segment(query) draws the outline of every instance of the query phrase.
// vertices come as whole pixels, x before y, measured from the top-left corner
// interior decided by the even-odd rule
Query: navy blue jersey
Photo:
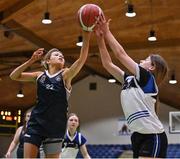
[[[62,147],[64,148],[67,147],[65,148],[69,147],[74,148],[78,148],[86,143],[87,140],[82,135],[81,133],[76,131],[75,135],[73,135],[75,136],[71,138],[68,132],[67,130],[67,132],[64,139]]]
[[[17,147],[23,148],[24,146],[24,135],[25,133],[24,128],[23,126],[19,137],[19,146]]]
[[[75,135],[72,137],[70,136],[68,131],[67,130],[62,146],[61,158],[76,158],[78,152],[80,147],[85,144],[87,140],[85,138],[81,133],[76,131]]]
[[[66,130],[67,116],[67,110],[68,106],[67,97],[67,89],[66,89],[64,84],[62,74],[62,70],[60,73],[60,71],[53,75],[50,75],[46,70],[43,74],[38,77],[37,82],[37,103],[36,107],[32,111],[30,119],[28,123],[27,134],[37,134],[46,137],[54,138],[58,138],[64,136]]]
[[[23,128],[24,130],[23,126],[19,137],[19,144],[16,152],[17,158],[23,158],[24,144],[24,132]]]

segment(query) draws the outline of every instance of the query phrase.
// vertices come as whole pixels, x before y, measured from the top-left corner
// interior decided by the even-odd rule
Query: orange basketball
[[[93,31],[94,26],[95,28],[96,22],[97,20],[102,13],[102,11],[100,7],[94,4],[86,4],[82,6],[78,11],[78,20],[83,30],[91,32],[92,31]],[[96,16],[97,18],[97,19],[95,18]]]

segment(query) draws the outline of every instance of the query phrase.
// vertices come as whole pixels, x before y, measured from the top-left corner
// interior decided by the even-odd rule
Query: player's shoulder
[[[68,67],[64,68],[62,70],[63,74],[64,73],[70,70],[69,69]]]
[[[20,128],[19,126],[16,132],[20,133],[22,131],[23,127],[24,126],[20,126]]]
[[[35,71],[37,72],[33,72],[37,77],[43,74],[45,72],[41,71]]]

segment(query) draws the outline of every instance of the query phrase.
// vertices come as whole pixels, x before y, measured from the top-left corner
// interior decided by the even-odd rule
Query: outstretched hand
[[[104,14],[102,14],[97,18],[96,16],[97,21],[96,28],[95,27],[95,32],[99,32],[98,33],[98,34],[96,33],[97,37],[99,35],[97,34],[101,35],[102,37],[102,35],[107,33],[109,30],[109,24],[111,20],[112,19],[108,19],[108,22],[106,19]]]
[[[41,59],[42,59],[44,48],[39,48],[39,49],[35,51],[31,57],[30,61],[31,60],[33,62],[37,61]]]

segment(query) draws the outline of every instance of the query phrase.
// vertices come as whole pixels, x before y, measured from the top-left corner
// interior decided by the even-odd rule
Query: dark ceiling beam
[[[148,49],[159,48],[175,47],[176,47],[180,46],[180,42],[179,44],[180,38],[176,38],[176,39],[159,40],[158,40],[154,42],[147,42],[149,41],[143,42],[127,43],[122,43],[122,45],[125,49],[130,50]]]
[[[5,65],[10,66],[19,66],[21,63],[22,62],[12,61],[0,60],[0,65],[4,65],[7,66]]]
[[[0,58],[5,58],[8,57],[6,58],[13,57],[30,57],[32,55],[33,51],[34,51],[36,50],[33,50],[29,51],[22,51],[8,52],[0,52]]]
[[[22,25],[13,20],[9,20],[8,22],[4,23],[4,26],[10,29],[13,28],[11,29],[16,28],[20,28],[22,29],[13,30],[13,32],[32,43],[38,46],[38,47],[45,48],[47,50],[54,48],[55,46],[52,45],[45,40],[39,37],[33,32],[30,30],[29,30]]]
[[[163,40],[155,42],[146,42],[128,43],[122,43],[122,47],[123,46],[125,50],[135,50],[151,48],[160,48],[171,47],[175,47],[180,46],[180,38],[176,38],[178,39],[164,40]],[[28,50],[30,51],[26,51],[8,52],[0,52],[0,58],[3,57],[17,57],[21,56],[26,57],[30,57],[35,50]],[[27,39],[29,40],[35,44],[40,47],[43,47],[48,50],[48,48],[50,49],[55,47],[45,41],[41,41],[39,36],[37,41],[37,36],[35,37],[30,38],[32,39]],[[76,48],[59,48],[63,53],[66,56],[71,56],[78,55],[80,52],[80,48],[78,47],[74,47]],[[96,47],[90,47],[90,53],[95,53],[99,52],[99,49]],[[23,34],[25,39],[25,33],[21,33],[17,35]],[[18,31],[17,31],[18,34],[20,32]],[[19,31],[21,32],[23,32],[24,31]],[[28,36],[27,33],[26,35]]]
[[[109,76],[107,76],[102,73],[98,71],[96,70],[98,69],[93,69],[92,67],[88,66],[85,64],[83,67],[84,70],[88,72],[89,72],[90,75],[98,75],[102,77],[107,79]],[[72,63],[75,62],[75,59],[71,57],[68,57],[68,62]]]
[[[43,39],[39,37],[31,31],[26,28],[20,24],[13,20],[9,20],[11,21],[6,22],[4,25],[9,28],[22,28],[19,30],[14,30],[13,32],[27,40],[34,44],[38,46],[38,47],[45,48],[45,50],[49,50],[56,47],[57,46],[54,46],[49,43]],[[75,50],[71,49],[61,49],[62,52],[65,53],[65,56],[70,53],[71,52],[75,53],[73,52],[77,51],[80,52],[80,48],[76,48]],[[84,65],[83,69],[85,70],[91,74],[95,74],[96,72],[96,71],[88,66]],[[71,63],[71,64],[77,59],[75,59],[72,57],[67,59],[67,63]],[[21,52],[21,56],[23,54],[27,56],[27,53],[29,56],[30,52],[24,53],[25,52]],[[12,54],[13,56],[16,54]],[[31,54],[32,56],[32,51]],[[68,51],[69,53],[67,53]],[[2,57],[2,54],[1,55]]]
[[[8,66],[10,67],[2,68],[0,70],[0,77],[7,76],[11,75],[9,74],[16,68],[13,66]],[[38,65],[36,65],[33,67],[32,67],[27,68],[31,71],[41,70],[43,67],[42,66],[37,64]],[[17,66],[16,65],[16,67],[17,67]]]
[[[9,17],[15,13],[20,10],[34,1],[35,0],[23,0],[19,1],[12,6],[8,8],[3,11],[0,12],[0,21],[2,22],[9,18]]]
[[[1,68],[0,71],[0,72],[7,71],[14,69],[14,66],[9,66],[5,68]]]
[[[144,42],[126,43],[121,43],[125,50],[136,50],[161,48],[174,47],[180,47],[180,38],[175,38],[177,39],[160,40],[153,42]],[[36,35],[32,32],[28,30],[28,31],[23,28],[24,29],[17,30],[13,30],[13,32],[26,39],[26,37],[29,37],[28,40],[29,41],[38,46],[38,47],[45,48],[45,50],[49,50],[53,48],[56,48],[56,46],[53,46],[43,39],[39,37],[37,39],[37,35]],[[25,56],[29,57],[35,50],[31,50],[33,51],[26,51],[14,52],[4,53],[0,53],[0,57],[10,57]],[[65,55],[66,56],[77,55],[75,54],[80,53],[80,48],[76,47],[74,48],[59,48]],[[95,46],[90,48],[90,53],[95,53],[99,52],[99,50],[97,46]],[[5,24],[8,26],[12,26],[17,22],[15,22],[10,23]]]

